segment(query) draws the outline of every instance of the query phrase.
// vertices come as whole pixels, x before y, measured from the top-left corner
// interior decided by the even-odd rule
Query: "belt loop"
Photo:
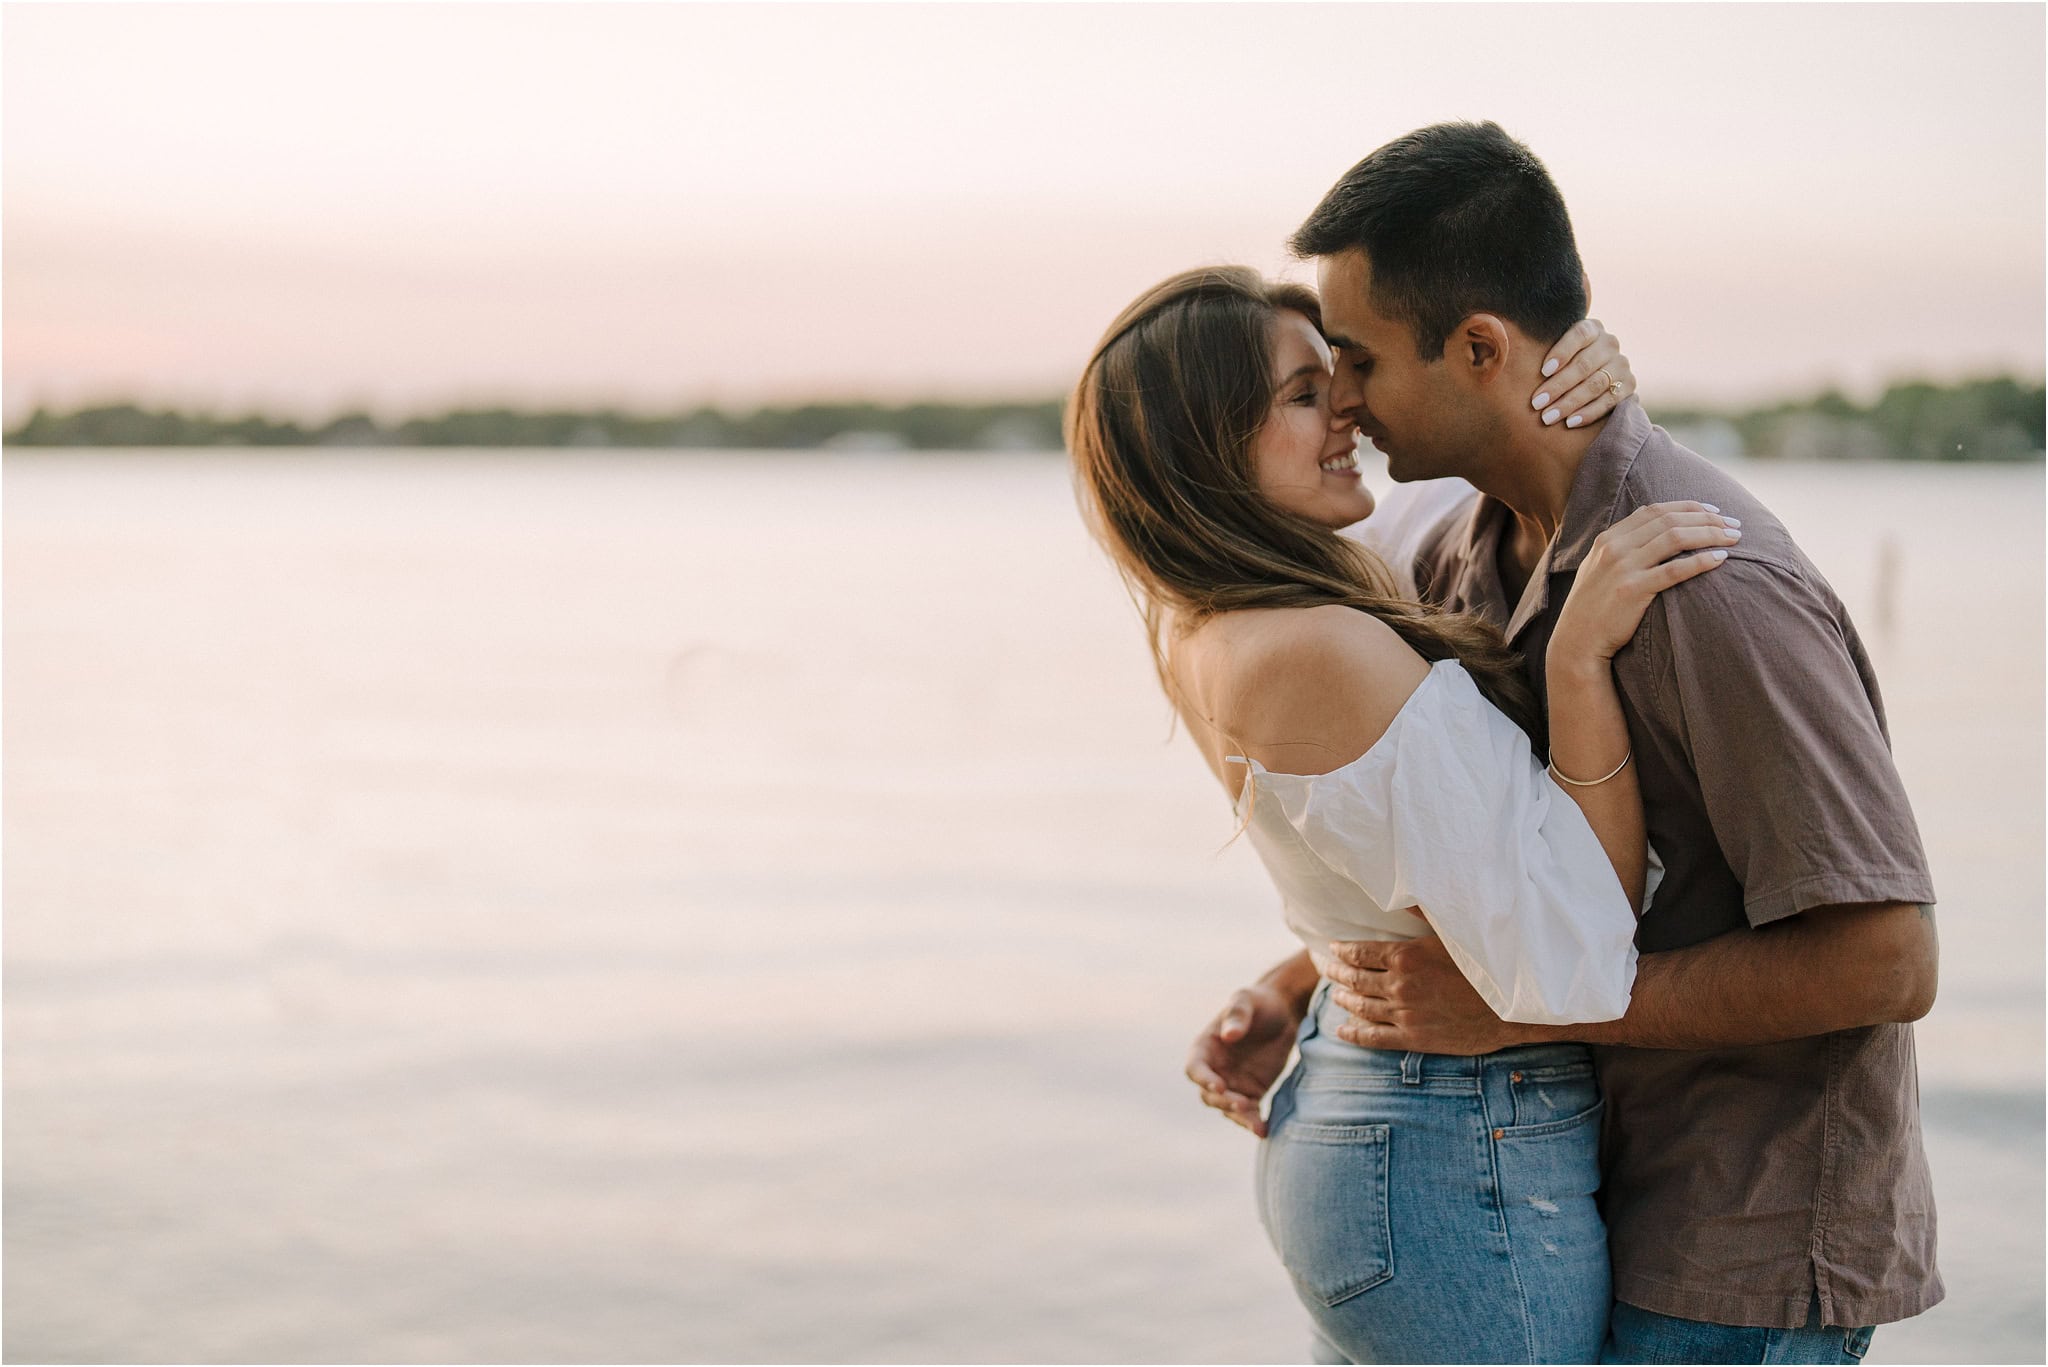
[[[1419,1085],[1422,1080],[1422,1068],[1423,1054],[1411,1051],[1404,1054],[1401,1067],[1402,1082],[1407,1085]]]

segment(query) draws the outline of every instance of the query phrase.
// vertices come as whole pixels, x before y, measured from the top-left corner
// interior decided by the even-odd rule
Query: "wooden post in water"
[[[1896,537],[1889,531],[1881,536],[1877,550],[1877,562],[1874,587],[1875,622],[1879,636],[1888,646],[1895,634],[1898,614],[1897,606],[1902,566],[1902,550]]]

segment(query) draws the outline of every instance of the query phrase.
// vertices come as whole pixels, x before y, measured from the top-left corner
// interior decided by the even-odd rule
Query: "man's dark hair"
[[[1413,131],[1375,150],[1342,177],[1294,234],[1289,245],[1299,257],[1331,256],[1362,248],[1370,263],[1374,306],[1384,315],[1408,323],[1423,360],[1440,359],[1446,339],[1461,320],[1477,312],[1495,313],[1544,343],[1556,339],[1588,311],[1583,271],[1564,201],[1539,159],[1496,124],[1443,123]]]

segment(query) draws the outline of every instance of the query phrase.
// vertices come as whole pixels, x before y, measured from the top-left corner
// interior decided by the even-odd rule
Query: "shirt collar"
[[[1589,445],[1574,476],[1558,532],[1541,555],[1518,602],[1509,604],[1498,570],[1498,551],[1513,512],[1489,494],[1477,499],[1461,540],[1464,550],[1452,597],[1461,607],[1501,626],[1511,644],[1548,605],[1550,574],[1575,572],[1591,548],[1593,541],[1613,521],[1626,475],[1649,437],[1652,424],[1633,395],[1617,407]]]
[[[1513,605],[1507,602],[1498,571],[1497,552],[1509,513],[1505,505],[1483,492],[1475,502],[1454,544],[1461,547],[1449,591],[1438,596],[1462,611],[1472,612],[1499,626],[1504,626]]]
[[[1575,572],[1590,550],[1595,539],[1615,520],[1624,480],[1649,438],[1653,426],[1637,399],[1631,395],[1616,407],[1587,448],[1572,482],[1558,532],[1547,551],[1547,565],[1538,565],[1539,573]]]

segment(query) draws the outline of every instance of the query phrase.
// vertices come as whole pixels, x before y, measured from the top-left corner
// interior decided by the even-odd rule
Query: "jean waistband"
[[[1304,1045],[1319,1037],[1337,1048],[1314,1048],[1320,1065],[1338,1064],[1348,1072],[1367,1074],[1382,1073],[1410,1080],[1437,1078],[1475,1080],[1493,1072],[1539,1075],[1554,1070],[1579,1071],[1592,1065],[1591,1047],[1578,1043],[1550,1043],[1515,1046],[1484,1055],[1455,1055],[1373,1049],[1350,1044],[1335,1033],[1337,1026],[1351,1018],[1331,994],[1328,980],[1319,984],[1297,1041]]]

